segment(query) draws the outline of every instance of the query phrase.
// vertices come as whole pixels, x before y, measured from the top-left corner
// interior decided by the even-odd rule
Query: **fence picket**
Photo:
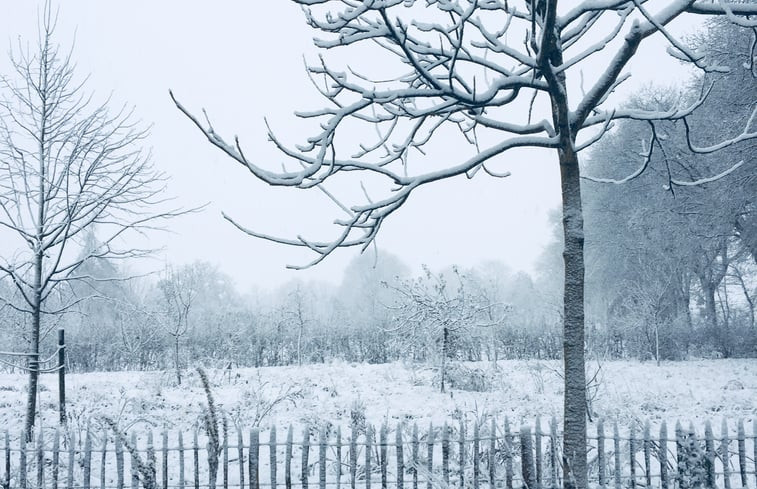
[[[319,485],[320,489],[326,489],[326,437],[325,428],[321,427],[319,435]]]
[[[116,435],[114,439],[116,462],[116,489],[124,489],[124,462],[123,445],[120,437]],[[183,487],[179,488],[183,489]]]
[[[706,473],[707,487],[714,488],[716,483],[715,458],[714,437],[710,420],[707,420],[705,427],[705,469]]]
[[[599,484],[602,489],[606,489],[606,471],[605,448],[604,421],[603,419],[599,419],[597,425],[597,449],[598,471],[598,476]]]
[[[729,447],[730,441],[729,437],[727,420],[725,418],[722,420],[721,431],[721,459],[723,466],[724,488],[727,489],[731,489],[731,483],[730,478],[731,474],[730,463],[730,452]]]
[[[667,426],[664,420],[660,425],[658,455],[658,459],[660,466],[661,489],[668,489],[669,486],[668,481],[668,469],[667,436]]]
[[[83,466],[83,489],[90,489],[91,485],[91,464],[92,446],[92,442],[90,426],[89,421],[87,425],[85,437],[84,453]]]
[[[153,432],[149,429],[147,436],[147,456],[148,462],[149,478],[148,485],[152,487],[157,480],[156,473],[156,456],[154,448]]]
[[[100,463],[100,489],[106,489],[106,470],[107,454],[107,450],[108,440],[107,431],[103,430],[102,451]],[[165,484],[164,487],[168,487]]]
[[[169,488],[168,487],[168,483],[169,479],[168,474],[168,433],[164,427],[162,434],[162,445],[161,449],[162,453],[162,479],[163,485],[161,486],[165,489]],[[105,489],[103,485],[103,489]]]
[[[535,444],[534,443],[535,453],[535,484],[537,489],[542,489],[542,472],[543,468],[542,455],[542,436],[541,419],[538,415],[536,419],[534,438]]]
[[[396,476],[397,480],[396,485],[397,489],[404,489],[404,454],[403,449],[402,428],[400,424],[397,424],[396,429]]]
[[[228,431],[227,426],[228,425],[224,424],[223,437],[222,447],[223,459],[222,467],[223,479],[223,488],[228,489],[229,483],[229,454]],[[165,489],[168,486],[164,486]]]
[[[291,464],[293,453],[292,446],[293,448],[293,428],[291,423],[288,428],[286,444],[285,453],[285,485],[286,489],[292,489]]]
[[[366,427],[366,438],[365,445],[366,443],[365,458],[365,489],[370,489],[371,485],[371,478],[372,470],[371,463],[372,441],[372,428],[370,425]]]
[[[67,489],[72,489],[74,486],[74,464],[75,436],[73,432],[68,432],[68,438],[69,442],[68,447],[67,472],[67,480],[66,485]]]
[[[11,470],[11,453],[9,432],[6,428],[4,437],[5,455],[5,476],[4,489],[10,489],[10,484],[11,476],[10,478]]]
[[[338,426],[336,436],[336,489],[341,489],[342,465],[342,441],[341,426]]]
[[[301,479],[301,483],[302,489],[307,489],[308,485],[309,444],[309,440],[310,436],[309,427],[306,427],[304,431],[302,447]]]
[[[239,481],[240,489],[245,489],[245,472],[244,449],[244,443],[242,431],[240,427],[237,427],[237,445],[238,461]]]
[[[442,436],[442,468],[443,480],[446,487],[449,487],[450,474],[449,473],[449,430],[446,422],[443,427]]]
[[[59,479],[59,465],[60,436],[59,429],[56,425],[56,428],[54,434],[52,453],[52,489],[58,489]]]
[[[412,447],[412,466],[411,470],[413,477],[413,489],[418,489],[418,467],[420,462],[418,456],[419,458],[419,443],[418,430],[417,423],[414,423],[412,433],[412,442],[411,440]]]
[[[350,443],[349,451],[350,487],[352,489],[356,489],[357,456],[357,436],[358,436],[356,423],[353,422],[351,426]]]
[[[479,489],[479,473],[480,469],[479,450],[480,436],[478,420],[474,421],[473,449],[473,489]],[[462,448],[464,449],[464,445]]]
[[[636,438],[635,427],[631,426],[629,434],[629,453],[630,457],[629,461],[630,473],[630,485],[631,489],[635,489],[636,485],[636,466],[635,462],[636,452]]]
[[[387,489],[387,469],[388,465],[387,460],[387,426],[384,422],[380,430],[380,463],[381,485],[382,489]]]
[[[271,428],[269,435],[269,455],[270,477],[270,485],[271,489],[277,489],[277,436],[276,427],[274,424]]]
[[[676,456],[677,470],[677,475],[676,477],[679,483],[679,488],[684,478],[685,457],[684,453],[683,440],[683,431],[679,420],[676,422],[675,433]]]
[[[26,433],[22,432],[19,441],[20,458],[19,477],[19,487],[22,489],[27,489],[27,460]]]
[[[40,489],[44,487],[44,440],[43,434],[41,429],[38,435],[37,442],[35,449],[36,457],[36,469],[37,467],[36,487]]]
[[[742,487],[747,487],[747,478],[746,455],[745,431],[743,419],[739,419],[738,422],[737,434],[738,444],[738,455],[741,484]]]
[[[131,453],[130,463],[131,481],[131,489],[139,489],[139,476],[138,465],[137,460],[135,455],[137,448],[137,441],[136,434],[132,433],[130,440],[130,444],[136,451]],[[73,474],[73,467],[71,464],[69,474]]]
[[[552,417],[550,424],[550,447],[551,483],[551,489],[558,489],[558,460],[557,445],[558,441],[557,428],[557,421],[556,417]]]
[[[513,438],[510,427],[509,419],[506,417],[504,422],[505,428],[505,475],[506,489],[513,489],[513,463],[512,458],[513,446]]]
[[[494,489],[496,482],[496,467],[495,463],[496,441],[496,422],[494,418],[492,418],[490,426],[489,438],[489,450],[488,467],[489,489]]]
[[[464,485],[464,472],[466,461],[465,452],[465,423],[461,419],[459,425],[459,455],[458,482],[458,488],[463,489]]]
[[[536,484],[536,478],[534,462],[532,442],[530,426],[525,425],[521,427],[520,434],[521,462],[521,468],[522,478],[525,488],[528,489],[534,488]]]
[[[193,480],[195,489],[199,489],[199,457],[198,434],[196,429],[193,433]]]
[[[647,488],[651,487],[651,445],[650,424],[648,420],[644,424],[643,441],[644,464],[645,474],[645,485]]]
[[[178,437],[178,466],[179,464],[178,485],[179,489],[185,489],[185,469],[184,450],[183,433],[179,430]]]
[[[613,425],[614,458],[615,462],[614,473],[615,489],[621,489],[621,460],[620,441],[620,437],[617,423],[616,421]]]
[[[431,422],[428,429],[427,444],[427,477],[426,475],[427,483],[427,489],[432,489],[433,462],[434,446],[435,433]]]
[[[250,430],[250,446],[248,451],[249,457],[249,485],[250,489],[259,489],[259,428],[256,427]]]
[[[754,469],[755,483],[755,487],[757,487],[757,420],[753,420],[753,439],[752,437],[753,443],[753,459],[752,457]],[[7,437],[7,431],[6,434]]]

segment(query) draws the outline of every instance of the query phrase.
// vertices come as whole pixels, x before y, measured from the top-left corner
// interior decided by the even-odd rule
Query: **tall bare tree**
[[[29,382],[25,426],[26,437],[31,438],[35,422],[40,360],[40,344],[46,333],[46,318],[62,314],[98,292],[72,293],[74,282],[95,282],[82,265],[95,258],[123,259],[143,255],[147,250],[122,246],[129,232],[142,232],[155,226],[157,219],[176,215],[175,211],[156,211],[166,202],[163,194],[165,177],[155,170],[141,145],[147,134],[133,119],[129,109],[110,114],[106,103],[97,105],[75,77],[71,53],[63,53],[53,40],[56,18],[48,2],[41,13],[38,40],[32,49],[21,45],[9,55],[14,72],[0,80],[0,226],[3,230],[3,245],[17,250],[0,258],[0,271],[10,278],[20,299],[6,298],[11,307],[30,316],[28,363]],[[98,247],[84,251],[85,230],[95,230],[98,235]]]
[[[389,183],[360,203],[349,206],[338,202],[346,217],[335,222],[339,228],[334,239],[324,241],[273,236],[246,227],[226,217],[240,229],[254,237],[311,249],[317,256],[307,266],[317,264],[339,247],[368,247],[384,223],[418,188],[445,179],[482,174],[508,176],[494,169],[495,159],[517,148],[545,148],[553,150],[560,168],[564,243],[564,463],[567,487],[587,487],[584,346],[584,241],[579,154],[620,119],[649,120],[651,148],[655,143],[654,121],[686,118],[701,104],[701,100],[663,112],[607,106],[608,96],[630,75],[622,73],[643,42],[659,32],[670,42],[669,53],[704,70],[718,69],[674,37],[665,26],[683,15],[724,15],[747,28],[754,28],[754,21],[744,16],[757,14],[757,4],[679,0],[656,2],[641,0],[594,0],[562,2],[555,0],[431,0],[425,3],[411,0],[293,0],[302,6],[309,25],[320,34],[314,43],[323,50],[340,49],[352,63],[344,69],[332,68],[323,57],[307,71],[329,105],[296,115],[319,120],[317,132],[300,145],[291,148],[270,131],[269,138],[294,163],[284,170],[254,162],[237,137],[231,143],[215,131],[209,120],[200,120],[174,98],[178,107],[218,149],[267,184],[305,189],[319,187],[335,175],[357,173],[363,181]],[[470,158],[447,162],[448,155],[423,158],[431,140],[450,139],[456,129],[470,145]],[[738,168],[740,162],[733,162],[711,177],[721,177]],[[693,185],[700,181],[670,180],[670,185]],[[647,159],[643,157],[638,170],[628,178],[644,171]],[[578,95],[575,89],[583,80],[588,88]],[[711,152],[723,146],[716,144],[698,149]],[[533,115],[549,112],[548,119],[535,120]],[[353,137],[362,128],[365,138]],[[747,130],[740,138],[756,136]],[[621,183],[626,178],[604,180]],[[331,197],[334,190],[321,187]]]

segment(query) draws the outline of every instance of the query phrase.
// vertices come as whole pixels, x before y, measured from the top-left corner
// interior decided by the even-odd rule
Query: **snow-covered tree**
[[[31,49],[22,42],[11,54],[12,72],[0,79],[0,226],[3,230],[3,246],[11,251],[0,257],[0,271],[11,279],[19,299],[6,298],[9,306],[30,316],[27,371],[29,380],[25,427],[26,437],[31,439],[35,422],[40,359],[41,326],[45,320],[58,316],[89,296],[72,298],[66,295],[66,286],[90,278],[81,266],[94,258],[122,259],[143,255],[145,250],[129,247],[123,248],[121,239],[132,232],[142,232],[156,225],[155,220],[173,214],[158,210],[165,201],[163,175],[156,171],[141,145],[147,133],[138,126],[128,108],[111,113],[106,104],[96,105],[75,75],[71,53],[61,52],[53,37],[56,19],[49,2],[42,9],[38,41]],[[99,246],[80,255],[86,231],[96,228]]]
[[[624,71],[644,41],[659,32],[669,41],[671,54],[704,70],[718,69],[674,37],[665,26],[684,15],[721,15],[750,28],[754,22],[742,16],[757,14],[757,4],[675,0],[662,2],[615,0],[558,1],[440,0],[421,2],[410,0],[294,0],[303,7],[308,24],[320,34],[314,43],[324,50],[339,50],[350,57],[349,66],[337,69],[322,57],[307,69],[319,92],[328,100],[325,107],[297,113],[301,117],[319,120],[317,132],[292,148],[271,132],[270,139],[294,164],[281,170],[278,161],[269,165],[256,161],[238,137],[230,141],[176,100],[176,104],[217,148],[267,184],[305,189],[320,187],[333,199],[336,195],[323,186],[336,175],[356,175],[359,183],[385,181],[359,203],[338,206],[344,217],[336,220],[337,232],[333,239],[324,241],[273,236],[232,222],[252,236],[314,251],[314,266],[340,247],[369,247],[388,217],[403,206],[414,191],[444,179],[482,175],[505,177],[509,173],[496,169],[496,161],[519,148],[544,148],[554,151],[561,178],[565,273],[563,303],[565,390],[563,463],[567,488],[587,487],[584,346],[584,240],[579,153],[601,137],[619,119],[654,121],[686,118],[700,105],[700,101],[662,111],[613,107],[606,103],[617,86],[629,77]],[[447,154],[424,157],[435,140],[454,138],[456,133],[470,144],[469,156],[452,161]],[[729,174],[739,162],[727,162],[705,180]],[[701,181],[673,180],[672,185],[695,185]],[[699,149],[713,152],[720,144]],[[638,173],[646,168],[643,157]],[[358,130],[364,137],[353,137]]]

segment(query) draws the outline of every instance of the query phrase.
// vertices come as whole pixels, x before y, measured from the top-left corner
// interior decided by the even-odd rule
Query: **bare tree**
[[[453,338],[470,337],[473,329],[477,327],[492,327],[501,323],[508,308],[504,304],[493,301],[485,294],[466,283],[469,279],[458,271],[457,266],[452,269],[453,284],[448,283],[448,279],[443,273],[433,274],[428,267],[424,266],[424,275],[416,279],[403,281],[399,286],[385,284],[398,293],[398,300],[395,305],[389,306],[393,314],[391,331],[396,332],[409,339],[416,345],[418,340],[425,343],[428,338],[432,338],[439,344],[440,368],[440,391],[444,393],[447,374],[447,362],[452,356],[451,346]]]
[[[159,281],[158,286],[161,292],[165,306],[164,312],[167,317],[165,324],[166,330],[172,339],[173,347],[174,366],[177,384],[181,384],[182,379],[181,372],[180,345],[181,339],[189,331],[189,315],[202,285],[201,278],[205,264],[201,263],[195,263],[176,269],[170,266],[166,267],[163,278]]]
[[[369,247],[387,218],[403,205],[415,190],[443,179],[481,174],[503,177],[509,173],[494,170],[494,159],[518,148],[548,148],[556,152],[561,179],[565,274],[563,307],[565,387],[564,412],[564,463],[567,487],[587,487],[584,346],[584,238],[578,153],[600,138],[619,118],[649,121],[651,149],[656,142],[655,121],[687,118],[703,101],[661,112],[606,106],[609,95],[630,75],[622,73],[644,40],[659,32],[670,42],[669,53],[704,70],[718,69],[674,37],[665,26],[683,15],[723,15],[748,28],[754,27],[754,21],[743,16],[757,14],[757,4],[675,0],[654,4],[644,0],[591,0],[561,3],[556,0],[440,0],[424,2],[409,0],[294,0],[303,7],[308,24],[322,35],[314,41],[319,48],[345,50],[354,63],[344,71],[333,68],[322,58],[307,71],[329,106],[296,114],[300,117],[320,120],[318,132],[299,145],[291,148],[269,131],[271,142],[295,163],[281,170],[252,161],[237,137],[231,143],[215,131],[209,120],[201,121],[174,98],[175,103],[213,145],[267,184],[305,189],[319,187],[331,198],[336,196],[322,185],[334,175],[357,173],[363,181],[386,181],[391,191],[378,196],[366,194],[364,202],[350,206],[337,202],[346,217],[335,221],[339,229],[334,239],[324,241],[273,236],[247,228],[227,216],[239,229],[255,237],[312,250],[317,256],[308,266],[317,264],[339,247]],[[443,158],[423,158],[431,140],[451,138],[455,129],[471,144],[471,157],[447,163]],[[700,184],[727,175],[743,164],[733,161],[717,174],[693,181],[670,178],[670,187]],[[602,68],[576,100],[568,85],[589,78],[588,64]],[[756,135],[747,128],[741,135],[719,144],[696,148],[705,153]],[[627,177],[603,181],[621,183],[645,171],[647,158],[643,158],[638,170]],[[366,137],[356,142],[351,130],[365,130]],[[547,111],[548,119],[534,120],[534,115]],[[379,75],[376,66],[386,66]]]
[[[111,115],[106,104],[95,105],[75,76],[71,53],[62,53],[53,40],[56,18],[47,2],[41,15],[38,41],[34,48],[20,47],[10,54],[14,75],[0,79],[2,94],[0,101],[0,225],[9,239],[4,239],[6,246],[15,246],[16,252],[0,257],[0,271],[10,277],[21,300],[7,299],[11,307],[30,316],[28,363],[29,382],[25,426],[26,436],[31,439],[35,422],[37,389],[40,370],[40,343],[46,333],[46,319],[64,313],[82,301],[97,294],[96,290],[85,295],[71,294],[73,283],[94,280],[81,266],[93,258],[124,259],[143,255],[148,250],[120,247],[129,232],[143,232],[153,227],[156,219],[176,215],[175,211],[155,212],[163,202],[164,177],[153,168],[148,154],[140,148],[147,133],[132,120],[131,112],[125,109]],[[82,253],[85,230],[96,230],[99,235],[97,247]]]

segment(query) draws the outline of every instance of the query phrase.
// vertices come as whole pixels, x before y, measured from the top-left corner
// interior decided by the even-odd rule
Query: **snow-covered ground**
[[[340,362],[318,365],[232,370],[230,376],[224,371],[209,371],[216,402],[238,426],[246,429],[258,422],[262,428],[275,423],[280,429],[291,423],[297,426],[339,424],[347,428],[353,412],[374,424],[406,422],[417,422],[420,427],[463,419],[469,421],[486,416],[508,417],[513,424],[532,423],[537,415],[547,418],[560,415],[562,408],[562,386],[557,362],[531,361],[499,361],[496,372],[490,363],[466,364],[484,371],[491,382],[491,390],[487,392],[470,392],[454,389],[444,395],[431,385],[435,372],[427,367],[402,364],[369,365]],[[700,426],[707,419],[712,419],[718,428],[721,418],[732,420],[743,418],[749,428],[757,416],[757,360],[702,360],[662,364],[615,361],[602,362],[592,408],[596,414],[626,426],[649,419],[655,424],[661,420],[692,422]],[[205,404],[205,396],[196,372],[187,370],[182,385],[176,385],[172,372],[121,372],[70,374],[67,378],[67,395],[69,416],[75,428],[84,426],[88,418],[112,417],[125,429],[141,431],[149,428],[188,431],[196,427]],[[16,433],[21,431],[26,397],[26,378],[20,374],[0,374],[0,428]],[[43,377],[40,401],[43,426],[53,426],[57,419],[57,377],[49,375]]]

